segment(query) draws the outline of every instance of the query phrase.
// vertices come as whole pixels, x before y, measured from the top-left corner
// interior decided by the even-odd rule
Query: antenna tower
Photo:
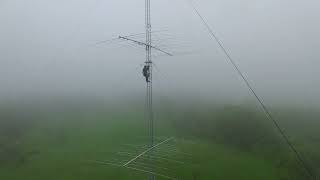
[[[145,0],[145,18],[146,38],[146,60],[145,65],[149,67],[150,79],[146,82],[147,84],[147,92],[146,101],[146,110],[148,122],[149,128],[148,126],[149,136],[149,148],[152,148],[154,145],[154,124],[153,109],[153,105],[152,84],[152,52],[152,48],[151,25],[151,13],[150,0]],[[150,180],[155,180],[155,176],[150,174],[149,179]]]

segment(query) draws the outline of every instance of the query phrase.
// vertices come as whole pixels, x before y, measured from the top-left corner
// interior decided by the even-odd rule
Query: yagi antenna
[[[127,37],[120,36],[117,38],[133,42],[139,45],[147,47],[148,46],[145,42],[141,42]],[[172,54],[161,49],[152,45],[149,46],[151,47],[149,48],[154,49],[163,53],[169,56],[173,56]]]

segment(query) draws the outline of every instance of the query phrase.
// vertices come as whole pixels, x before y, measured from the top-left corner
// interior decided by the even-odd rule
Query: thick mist
[[[143,48],[127,42],[96,43],[124,35],[144,32],[144,1],[114,0],[103,1],[99,0],[90,1],[62,0],[51,1],[37,0],[22,1],[14,0],[5,0],[0,2],[0,99],[5,100],[30,98],[65,97],[97,98],[144,97],[145,86],[141,71],[145,56]],[[315,1],[281,0],[246,1],[200,0],[195,3],[222,41],[250,82],[267,103],[276,102],[293,103],[311,106],[318,105],[320,98],[319,68],[320,27],[318,21],[320,3]],[[154,33],[154,44],[176,55],[171,58],[154,51],[154,61],[158,70],[154,71],[155,96],[165,96],[182,98],[223,99],[234,101],[253,101],[247,89],[215,42],[211,39],[205,28],[186,1],[182,0],[154,0],[152,4],[152,22]],[[135,36],[137,40],[143,40],[145,36]]]

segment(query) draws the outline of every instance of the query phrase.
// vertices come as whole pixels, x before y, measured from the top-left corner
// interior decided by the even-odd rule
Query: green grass
[[[78,110],[46,112],[40,115],[31,116],[29,124],[20,136],[8,136],[8,134],[1,134],[2,138],[2,149],[7,149],[12,145],[11,153],[0,151],[0,156],[13,156],[0,161],[0,179],[11,180],[58,180],[87,180],[91,179],[100,180],[110,179],[133,180],[147,179],[147,174],[124,168],[97,164],[90,160],[106,160],[119,157],[115,152],[129,150],[122,144],[139,144],[148,143],[145,137],[147,133],[142,111],[139,107],[116,110],[105,109],[86,111]],[[169,115],[164,110],[156,113],[157,127],[156,132],[157,136],[174,136],[178,137],[177,148],[192,155],[191,157],[171,154],[172,158],[187,162],[181,165],[168,162],[157,162],[158,166],[170,168],[164,171],[159,169],[157,171],[185,180],[210,180],[215,179],[246,180],[250,179],[269,180],[300,179],[304,178],[303,173],[296,164],[293,155],[284,151],[274,152],[273,146],[278,146],[267,143],[255,145],[245,149],[249,142],[245,141],[239,146],[234,139],[230,139],[228,133],[233,133],[222,129],[218,131],[214,128],[216,124],[211,122],[210,113],[203,117],[195,112],[190,112],[187,119],[184,111]],[[245,132],[250,133],[250,129],[238,127],[241,123],[236,126],[228,125],[234,117],[230,114],[225,116],[226,111],[231,112],[238,117],[250,117],[254,119],[261,117],[248,115],[245,110],[233,110],[228,109],[223,111],[217,110],[214,114],[228,124],[219,124],[220,129],[232,127],[237,136],[241,136]],[[284,159],[285,165],[279,166],[278,160]],[[185,126],[179,126],[180,121],[184,121]],[[262,132],[272,134],[272,131],[266,130]],[[128,157],[120,157],[124,160],[131,159]],[[201,120],[210,120],[210,122],[201,122]],[[260,132],[253,129],[252,133]],[[251,137],[244,134],[243,138]],[[158,176],[159,180],[164,179]],[[270,140],[274,141],[273,136]],[[247,140],[251,143],[251,139]]]

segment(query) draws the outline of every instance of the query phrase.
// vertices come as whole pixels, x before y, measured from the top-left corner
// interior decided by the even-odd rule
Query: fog
[[[144,96],[145,84],[141,71],[145,56],[144,48],[128,42],[96,43],[98,42],[126,35],[144,32],[144,1],[120,0],[54,0],[30,0],[26,1],[10,0],[1,0],[0,5],[0,100],[28,98],[61,97],[69,96],[102,98],[111,97]],[[222,41],[225,46],[250,82],[267,103],[278,102],[294,103],[313,106],[319,104],[320,97],[319,68],[320,47],[319,2],[315,1],[283,0],[263,0],[259,1],[249,0],[240,1],[234,0],[198,0],[195,4]],[[172,58],[154,51],[154,59],[157,69],[154,75],[155,96],[160,96],[213,99],[218,98],[240,101],[251,101],[252,97],[246,87],[215,42],[210,37],[207,31],[186,0],[153,0],[152,5],[152,28],[154,32],[154,45],[174,54]],[[145,36],[135,36],[137,40],[143,40]]]

